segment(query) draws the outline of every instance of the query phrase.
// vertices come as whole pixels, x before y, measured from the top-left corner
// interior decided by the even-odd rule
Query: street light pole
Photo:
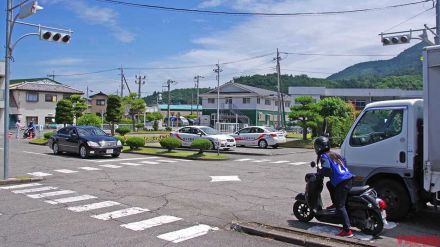
[[[9,174],[9,141],[8,137],[9,127],[9,92],[10,70],[11,48],[11,35],[12,27],[13,23],[12,0],[7,0],[6,28],[6,42],[5,65],[5,80],[4,87],[5,85],[4,94],[4,137],[3,135],[4,141],[4,164],[3,179],[6,180]]]
[[[218,129],[219,131],[220,115],[220,72],[222,72],[221,68],[220,70],[220,66],[219,61],[216,65],[216,67],[213,71],[217,73],[217,107],[216,127],[216,129]]]

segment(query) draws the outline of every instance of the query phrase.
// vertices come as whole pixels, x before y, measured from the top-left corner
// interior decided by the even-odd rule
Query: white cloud
[[[75,58],[55,58],[57,59],[53,59],[45,61],[41,61],[40,63],[41,65],[50,66],[61,66],[76,65],[81,63],[85,60],[81,59]]]
[[[219,6],[225,3],[227,1],[225,0],[208,0],[206,1],[202,1],[204,2],[200,3],[198,7],[201,8],[210,8]]]

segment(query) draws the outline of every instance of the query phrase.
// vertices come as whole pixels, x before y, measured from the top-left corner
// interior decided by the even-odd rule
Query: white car
[[[228,150],[235,149],[236,145],[235,139],[229,135],[225,135],[220,133],[216,130],[210,127],[204,126],[187,126],[179,129],[170,133],[171,136],[180,139],[182,142],[182,146],[186,147],[190,147],[192,142],[197,139],[205,139],[210,140],[213,145],[213,149]]]
[[[238,131],[232,135],[235,139],[238,146],[258,146],[261,148],[266,148],[269,146],[276,148],[278,147],[280,143],[286,143],[286,137],[284,133],[275,129],[270,127],[258,126],[252,126],[250,127],[244,128]]]

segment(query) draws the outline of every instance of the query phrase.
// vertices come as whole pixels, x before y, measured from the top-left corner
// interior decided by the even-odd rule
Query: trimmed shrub
[[[143,129],[144,128],[144,124],[143,123],[139,123],[134,126],[139,129]]]
[[[95,114],[91,113],[87,113],[77,119],[77,125],[83,125],[90,126],[101,127],[102,122],[101,117],[99,117]]]
[[[170,127],[166,127],[165,130],[168,131],[172,131],[172,128]]]
[[[127,127],[120,127],[116,129],[115,132],[122,136],[125,136],[125,134],[129,133],[131,130]]]
[[[156,119],[153,123],[153,127],[152,125],[154,131],[158,131],[159,127],[158,121]]]
[[[115,136],[115,138],[117,138],[120,142],[121,140],[122,145],[125,145],[126,139],[124,136]]]
[[[181,142],[179,139],[172,137],[167,137],[161,140],[160,141],[160,145],[164,148],[166,148],[169,152],[181,146],[182,143]]]
[[[209,150],[212,146],[212,142],[206,139],[195,139],[191,144],[191,148],[198,149],[199,149],[199,154],[204,154],[202,153],[206,150]]]
[[[54,134],[54,132],[46,132],[48,133],[44,133],[44,135],[43,135],[45,139],[47,139],[51,138]]]
[[[131,150],[140,148],[138,147],[143,147],[145,145],[145,141],[143,137],[141,137],[131,136],[126,139],[125,144],[130,147]]]
[[[156,143],[165,138],[169,137],[169,135],[162,135],[158,136],[145,136],[144,138],[146,143]]]

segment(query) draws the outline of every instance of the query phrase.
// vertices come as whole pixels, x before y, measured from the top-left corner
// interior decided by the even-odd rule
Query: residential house
[[[87,112],[91,113],[95,113],[100,116],[106,113],[107,103],[108,97],[109,96],[102,92],[100,92],[96,94],[90,96],[89,101],[88,109]]]
[[[281,100],[279,100],[277,92],[232,82],[229,82],[220,86],[219,108],[220,112],[220,117],[219,122],[224,123],[239,123],[251,125],[281,126],[278,123],[279,108],[280,108],[281,115],[284,109],[284,116],[287,121],[287,116],[290,111],[291,101],[289,96],[283,94]],[[217,88],[204,94],[201,94],[203,110],[203,115],[209,115],[211,126],[214,126],[216,122],[217,110]],[[284,107],[280,102],[284,102]]]
[[[22,123],[27,125],[31,120],[35,124],[47,126],[55,124],[55,111],[57,102],[72,95],[76,94],[83,95],[82,91],[73,88],[69,86],[48,78],[34,78],[30,79],[10,80],[10,115],[9,119],[11,127],[15,125],[16,120],[21,119]]]

